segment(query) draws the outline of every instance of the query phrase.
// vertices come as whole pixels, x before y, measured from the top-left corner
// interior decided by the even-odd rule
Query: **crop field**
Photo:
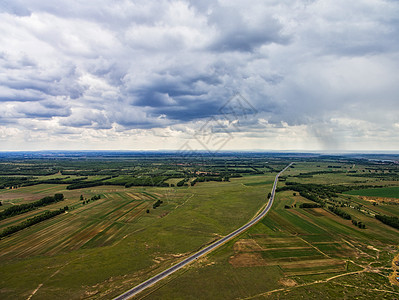
[[[153,199],[147,195],[140,193],[133,193],[124,191],[118,192],[109,192],[105,190],[97,190],[94,192],[101,192],[103,198],[94,202],[84,205],[75,204],[73,201],[67,200],[66,203],[75,207],[64,215],[57,218],[36,226],[33,230],[29,229],[25,231],[10,237],[2,243],[0,249],[1,257],[8,259],[15,257],[25,257],[35,255],[43,255],[60,253],[83,248],[98,247],[112,244],[117,240],[121,240],[127,231],[127,227],[138,218],[145,214],[145,211],[152,205]],[[8,219],[2,225],[7,226],[20,220],[22,216],[17,216]],[[40,212],[34,211],[30,213],[29,217]]]
[[[346,194],[352,195],[356,195],[372,197],[377,197],[394,198],[398,198],[399,200],[399,187],[386,187],[382,188],[371,189],[355,190],[346,192]]]
[[[367,229],[360,229],[354,226],[350,220],[345,220],[324,208],[298,208],[303,203],[311,202],[294,191],[284,191],[277,194],[272,210],[263,220],[238,238],[208,256],[206,262],[200,262],[192,266],[165,284],[145,293],[144,299],[173,299],[190,295],[190,290],[201,285],[202,294],[187,298],[193,299],[197,297],[203,299],[216,298],[223,294],[232,299],[297,299],[297,297],[314,298],[322,296],[328,299],[344,298],[346,294],[350,297],[369,297],[370,293],[377,297],[390,299],[399,295],[399,289],[389,284],[388,277],[392,270],[390,265],[393,256],[398,250],[399,230],[386,226],[362,210],[354,209],[360,204],[366,211],[395,210],[397,206],[386,203],[376,206],[357,197],[348,198],[344,195],[337,197],[337,201],[346,201],[353,203],[346,210],[356,218],[367,224]],[[354,176],[345,181],[345,174],[339,173],[335,174],[317,174],[317,183],[354,184]],[[381,292],[368,291],[369,280],[377,273],[378,280],[374,282],[374,287]],[[283,175],[289,177],[300,173],[298,164]],[[307,184],[312,179],[297,177],[295,181]],[[315,172],[316,164],[307,168],[306,172]],[[369,182],[381,184],[380,180],[369,178]],[[257,184],[245,184],[250,187]],[[359,278],[367,279],[364,283]]]
[[[68,208],[61,214],[28,227],[0,239],[0,299],[110,299],[156,274],[244,224],[256,214],[266,202],[277,170],[293,160],[296,164],[282,175],[273,206],[265,218],[239,236],[140,294],[137,299],[278,299],[317,298],[321,296],[327,299],[362,297],[399,298],[399,287],[390,284],[393,257],[398,254],[399,230],[378,220],[373,216],[380,214],[394,217],[399,215],[399,208],[392,195],[399,189],[398,168],[395,164],[385,164],[334,157],[316,158],[241,156],[182,161],[171,158],[97,160],[49,161],[17,161],[11,165],[23,164],[26,168],[33,166],[26,174],[8,174],[16,168],[4,168],[3,189],[0,189],[0,213],[11,207],[30,203],[57,193],[64,194],[64,200],[5,218],[0,220],[0,232],[45,212]],[[157,186],[140,185],[132,186],[124,185],[144,177],[159,181]],[[346,219],[330,210],[332,205],[352,218]],[[77,182],[85,187],[70,188],[71,182]],[[203,182],[193,182],[197,176],[207,177]],[[387,199],[377,202],[368,198],[375,196]],[[186,180],[188,186],[176,187],[181,180]],[[383,191],[384,195],[370,195],[373,190]],[[25,187],[17,177],[27,176]],[[37,163],[46,166],[46,174],[38,168]],[[353,221],[364,223],[365,228],[354,225]]]
[[[23,230],[0,240],[1,289],[0,294],[2,299],[28,298],[40,286],[32,298],[52,298],[60,292],[65,298],[81,298],[88,294],[96,294],[95,298],[108,298],[116,295],[125,288],[160,270],[220,236],[232,231],[238,224],[242,224],[252,217],[264,202],[266,189],[270,190],[271,184],[257,188],[246,188],[244,183],[256,180],[257,176],[249,176],[244,178],[235,178],[228,182],[208,182],[198,183],[193,187],[172,188],[103,186],[72,190],[67,190],[65,185],[52,185],[44,184],[14,189],[0,190],[0,200],[3,204],[2,209],[10,205],[28,203],[53,193],[63,193],[65,197],[64,201],[39,208],[24,214],[5,219],[0,222],[0,230],[44,211],[57,209],[66,205],[70,207],[66,213]],[[100,199],[86,203],[82,203],[95,195],[101,195]],[[154,209],[153,204],[158,200],[163,201],[161,205]],[[272,174],[261,177],[271,182]],[[39,265],[41,271],[35,272]],[[80,200],[81,195],[85,201]]]

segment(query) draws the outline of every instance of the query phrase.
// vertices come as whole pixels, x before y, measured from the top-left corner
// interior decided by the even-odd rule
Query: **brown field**
[[[286,287],[292,287],[297,285],[297,282],[294,280],[290,278],[281,278],[278,283]]]
[[[303,275],[328,273],[341,272],[346,270],[346,262],[338,257],[346,257],[354,254],[354,251],[343,242],[316,242],[311,244],[305,241],[298,236],[277,237],[273,237],[262,235],[252,234],[250,239],[241,239],[233,244],[234,255],[229,258],[229,262],[234,268],[245,267],[270,266],[279,266],[286,276]],[[330,258],[328,254],[333,254],[336,258]]]
[[[378,197],[370,196],[359,196],[358,195],[359,199],[364,200],[370,202],[375,202],[379,204],[384,202],[385,203],[399,204],[399,199],[397,198]]]
[[[305,210],[313,215],[317,217],[322,217],[327,215],[329,213],[327,212],[322,208],[306,208]]]
[[[250,267],[261,266],[265,266],[270,265],[263,259],[261,254],[256,252],[240,252],[231,257],[230,256],[229,263],[234,267]]]

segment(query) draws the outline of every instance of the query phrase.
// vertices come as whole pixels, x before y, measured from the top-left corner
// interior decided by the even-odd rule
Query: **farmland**
[[[384,187],[386,188],[371,189],[355,190],[347,192],[346,194],[352,195],[356,195],[372,197],[396,198],[399,199],[399,187]]]
[[[373,190],[386,191],[377,196],[392,198],[399,185],[395,178],[399,170],[395,164],[348,157],[334,157],[245,154],[210,157],[179,158],[170,154],[119,156],[113,157],[86,154],[85,158],[64,158],[60,159],[8,157],[0,161],[4,188],[0,190],[1,211],[13,206],[29,203],[54,194],[63,194],[65,199],[0,221],[0,231],[47,211],[68,207],[65,213],[22,230],[0,240],[0,298],[5,299],[77,299],[84,298],[109,299],[163,270],[206,245],[244,224],[256,214],[265,202],[276,172],[292,161],[296,164],[284,173],[273,207],[267,216],[246,232],[140,295],[146,299],[184,299],[239,298],[249,299],[280,298],[292,299],[308,294],[315,298],[322,294],[329,298],[373,295],[379,298],[399,297],[399,289],[391,284],[388,278],[392,272],[392,259],[398,252],[399,230],[384,224],[375,218],[376,214],[399,216],[399,207],[394,201],[374,202],[364,198]],[[327,208],[335,206],[352,217],[348,221]],[[91,185],[81,188],[68,188],[71,184],[87,182]],[[300,208],[302,203],[317,203],[320,207]],[[353,219],[367,226],[363,228],[354,225]]]

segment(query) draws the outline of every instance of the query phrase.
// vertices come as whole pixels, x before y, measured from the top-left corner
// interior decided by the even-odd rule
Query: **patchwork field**
[[[64,185],[40,185],[0,191],[0,199],[4,204],[1,209],[6,209],[8,202],[23,204],[53,193],[63,193],[65,197],[64,201],[40,208],[30,212],[0,221],[0,230],[47,210],[53,210],[66,205],[70,208],[68,212],[25,229],[0,240],[0,267],[1,271],[0,287],[0,297],[4,299],[27,298],[40,286],[33,297],[50,298],[60,292],[67,298],[80,298],[90,294],[96,294],[95,298],[108,298],[119,293],[131,285],[175,262],[204,245],[233,230],[238,224],[242,224],[252,217],[264,202],[265,196],[263,187],[247,190],[243,184],[254,179],[235,179],[228,183],[205,182],[189,188],[167,188],[102,186],[76,190],[66,190]],[[101,195],[101,199],[84,204],[80,199],[81,194],[86,200],[95,195]],[[158,199],[163,203],[154,210],[153,205]],[[242,201],[244,195],[248,196],[247,201]],[[35,272],[39,265],[41,271]]]
[[[2,238],[0,242],[0,299],[110,299],[163,270],[244,224],[256,214],[266,202],[276,171],[293,159],[296,164],[284,173],[278,187],[289,187],[278,192],[271,210],[265,218],[235,239],[137,296],[138,299],[291,299],[306,298],[345,299],[360,298],[399,299],[399,287],[390,283],[389,278],[394,278],[392,261],[398,252],[399,230],[376,219],[375,215],[399,216],[399,206],[395,200],[399,184],[396,165],[329,157],[307,161],[293,157],[288,160],[284,158],[227,158],[181,162],[145,159],[141,161],[111,161],[108,165],[101,161],[60,162],[64,169],[59,171],[52,160],[47,162],[47,168],[54,168],[54,175],[39,175],[41,180],[81,180],[85,184],[103,180],[113,184],[146,176],[172,174],[173,178],[165,179],[165,187],[145,186],[102,185],[72,189],[65,183],[53,184],[45,183],[0,189],[0,212],[16,205],[28,204],[56,193],[63,193],[65,200],[0,220],[0,230],[17,225],[32,217],[68,206],[66,212]],[[197,172],[204,174],[223,174],[218,181],[197,182],[194,186],[172,187],[184,178],[190,184]],[[313,183],[316,202],[301,190],[290,190],[294,183],[302,189]],[[349,187],[342,193],[332,189],[323,194],[316,194],[332,186]],[[346,219],[330,210],[333,205],[352,219]],[[365,229],[355,225],[352,220],[365,224]],[[320,206],[305,208],[303,204]]]
[[[391,261],[393,256],[398,251],[399,231],[381,223],[369,215],[354,209],[348,209],[352,214],[367,224],[367,229],[360,229],[352,224],[350,220],[345,220],[323,208],[298,208],[301,203],[309,203],[309,200],[292,191],[285,191],[277,194],[273,208],[263,220],[236,239],[208,256],[206,264],[199,262],[161,286],[152,289],[145,294],[144,299],[164,299],[189,298],[214,299],[222,296],[231,299],[295,299],[302,297],[309,299],[321,297],[326,299],[355,298],[368,299],[370,295],[383,299],[391,299],[399,295],[399,289],[389,283],[388,279],[392,271]],[[357,198],[352,198],[354,205],[362,204],[367,208],[375,208],[371,203]],[[203,293],[192,296],[191,290],[196,290],[198,285]],[[378,208],[391,209],[395,205],[381,204]],[[371,280],[374,290],[369,290]],[[298,167],[287,172],[292,174]],[[334,181],[341,183],[342,179],[338,178]],[[325,183],[331,175],[324,177]]]

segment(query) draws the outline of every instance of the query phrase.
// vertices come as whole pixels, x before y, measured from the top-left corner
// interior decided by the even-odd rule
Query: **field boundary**
[[[115,297],[114,300],[125,300],[130,298],[139,293],[163,279],[174,273],[185,266],[196,260],[200,257],[211,252],[232,239],[248,229],[257,223],[267,214],[271,207],[273,203],[277,186],[279,176],[286,170],[294,163],[290,163],[275,176],[275,178],[271,193],[266,206],[258,215],[247,223],[231,233],[199,251],[169,268],[127,291],[119,296]]]

